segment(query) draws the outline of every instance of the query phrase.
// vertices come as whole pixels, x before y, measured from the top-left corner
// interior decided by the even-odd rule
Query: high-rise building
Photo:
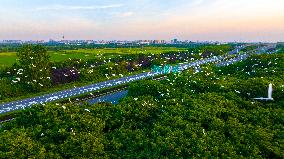
[[[170,43],[174,44],[177,44],[178,43],[178,39],[174,39],[170,41],[172,42]]]

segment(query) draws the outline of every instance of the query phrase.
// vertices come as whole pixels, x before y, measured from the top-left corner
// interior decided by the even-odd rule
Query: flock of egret
[[[80,95],[93,92],[102,89],[120,85],[147,78],[158,76],[170,72],[158,71],[150,71],[152,72],[147,72],[135,75],[124,77],[120,73],[121,78],[98,83],[87,86],[75,88],[58,92],[45,95],[13,102],[8,103],[0,105],[0,114],[16,110],[25,108],[35,104],[42,104],[62,99],[66,99]],[[246,54],[240,54],[242,55],[237,54],[234,58],[227,58],[231,55],[225,56],[215,56],[210,58],[198,60],[193,62],[187,63],[180,63],[178,69],[179,72],[183,71],[189,68],[200,68],[200,64],[201,65],[209,63],[214,63],[218,66],[226,66],[245,59],[250,56]],[[258,100],[273,100],[272,95],[272,85],[269,86],[268,98],[255,98]]]

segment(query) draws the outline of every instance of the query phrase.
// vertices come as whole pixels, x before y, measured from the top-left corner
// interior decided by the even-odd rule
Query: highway
[[[6,103],[0,105],[0,114],[1,114],[21,109],[24,109],[31,106],[35,104],[42,104],[59,100],[66,99],[77,96],[107,88],[120,85],[125,84],[144,79],[154,77],[165,74],[162,70],[162,72],[156,72],[150,71],[152,72],[147,72],[139,74],[112,80],[107,81],[94,84],[82,87],[75,88],[58,92],[30,98],[25,99],[13,102]],[[218,66],[225,66],[247,58],[250,56],[247,54],[243,54],[241,55],[236,55],[236,57],[235,58],[224,61],[222,61],[228,57],[224,56],[217,56],[210,58],[199,60],[193,62],[187,63],[183,63],[179,65],[179,72],[180,72],[189,68],[196,67],[200,67],[200,65],[211,63],[219,63]],[[260,53],[260,51],[255,51],[256,54]],[[237,54],[238,51],[233,52]]]

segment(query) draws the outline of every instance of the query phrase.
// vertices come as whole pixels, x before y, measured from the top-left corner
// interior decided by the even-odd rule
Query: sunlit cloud
[[[129,17],[134,15],[134,12],[128,11],[130,12],[125,12],[117,14],[116,16],[119,17]]]
[[[89,10],[106,9],[115,8],[119,8],[123,6],[123,4],[113,4],[109,5],[95,6],[72,6],[58,5],[43,7],[39,7],[34,10],[43,11],[45,10],[49,11],[64,10]]]

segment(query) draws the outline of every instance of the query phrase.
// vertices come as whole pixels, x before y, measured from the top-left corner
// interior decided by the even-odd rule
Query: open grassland
[[[49,53],[51,57],[51,61],[60,62],[58,61],[63,61],[70,58],[73,59],[75,58],[84,60],[87,59],[92,59],[96,56],[98,55],[109,56],[114,56],[126,54],[158,54],[171,51],[181,51],[186,50],[185,48],[163,47],[145,47],[141,48],[114,48],[94,49],[82,49],[74,50],[54,51],[49,51]],[[16,52],[1,52],[0,55],[0,67],[5,67],[13,65],[17,60]]]
[[[0,53],[0,67],[4,67],[13,65],[16,61],[17,57],[16,59],[16,53],[14,52],[3,52],[5,53]]]

